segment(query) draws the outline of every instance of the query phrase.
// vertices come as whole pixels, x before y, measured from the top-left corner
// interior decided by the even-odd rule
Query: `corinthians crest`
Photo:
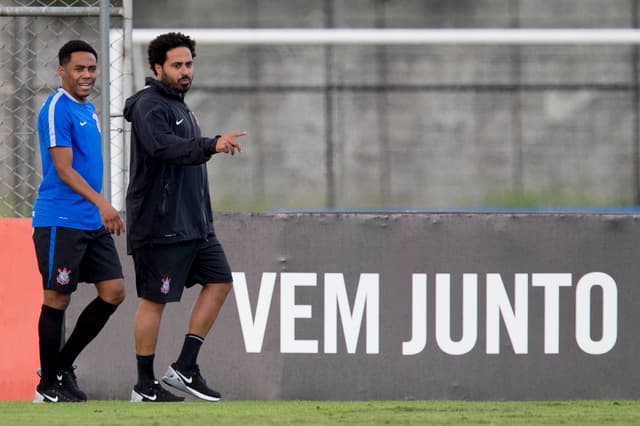
[[[70,281],[70,275],[72,271],[67,269],[65,266],[64,268],[60,269],[58,269],[58,274],[56,278],[57,283],[61,285],[65,285],[69,283]]]
[[[161,280],[162,284],[160,288],[161,293],[165,295],[169,293],[170,289],[170,284],[171,278],[167,277],[161,278]]]

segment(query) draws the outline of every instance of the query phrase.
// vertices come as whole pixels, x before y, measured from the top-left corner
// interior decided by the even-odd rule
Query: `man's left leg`
[[[99,295],[83,309],[69,338],[60,352],[58,363],[64,387],[83,401],[87,399],[86,394],[78,388],[73,366],[73,362],[82,351],[99,333],[125,297],[123,279],[118,278],[99,282],[95,284]]]
[[[192,308],[188,332],[202,337],[206,337],[218,316],[220,310],[225,301],[228,294],[232,287],[230,283],[222,284],[206,284],[202,289]]]
[[[60,352],[59,364],[62,369],[70,368],[77,357],[80,353],[99,333],[120,304],[124,300],[125,294],[123,279],[114,279],[96,283],[96,287],[98,292],[98,296],[86,306],[79,316],[76,324],[69,338]]]
[[[170,366],[162,380],[169,385],[205,400],[212,401],[218,401],[221,396],[217,391],[208,387],[199,370],[197,359],[201,346],[213,325],[228,294],[232,287],[231,283],[211,283],[203,286],[201,291],[193,306],[190,319],[188,333],[185,338],[178,360]]]

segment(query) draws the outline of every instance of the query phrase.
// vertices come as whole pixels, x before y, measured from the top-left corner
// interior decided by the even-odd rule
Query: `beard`
[[[165,73],[162,77],[161,81],[167,86],[180,93],[185,93],[191,88],[192,79],[188,77],[182,77],[176,81],[177,80],[171,80]]]

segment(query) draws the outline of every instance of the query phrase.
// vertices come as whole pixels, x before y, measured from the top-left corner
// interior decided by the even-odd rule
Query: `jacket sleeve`
[[[215,152],[217,138],[203,137],[188,139],[176,135],[170,125],[170,118],[169,113],[162,103],[154,102],[143,102],[135,111],[132,117],[132,123],[136,130],[137,142],[141,144],[151,157],[168,163],[182,165],[192,165],[201,164],[208,161]]]

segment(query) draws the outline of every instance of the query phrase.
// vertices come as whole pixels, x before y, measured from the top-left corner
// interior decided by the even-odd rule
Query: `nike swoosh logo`
[[[58,396],[57,396],[54,398],[48,395],[44,394],[42,395],[50,401],[55,403],[58,402]]]
[[[193,380],[193,378],[188,378],[182,374],[178,371],[176,369],[176,372],[186,383],[191,384]]]
[[[157,399],[157,395],[155,394],[152,396],[147,395],[141,392],[140,391],[140,395],[141,395],[146,398],[152,401],[155,401]]]
[[[181,119],[176,121],[176,125],[178,125],[182,124],[182,123],[184,120],[184,118]]]
[[[87,123],[88,122],[84,121],[79,123],[82,127],[86,125]]]

